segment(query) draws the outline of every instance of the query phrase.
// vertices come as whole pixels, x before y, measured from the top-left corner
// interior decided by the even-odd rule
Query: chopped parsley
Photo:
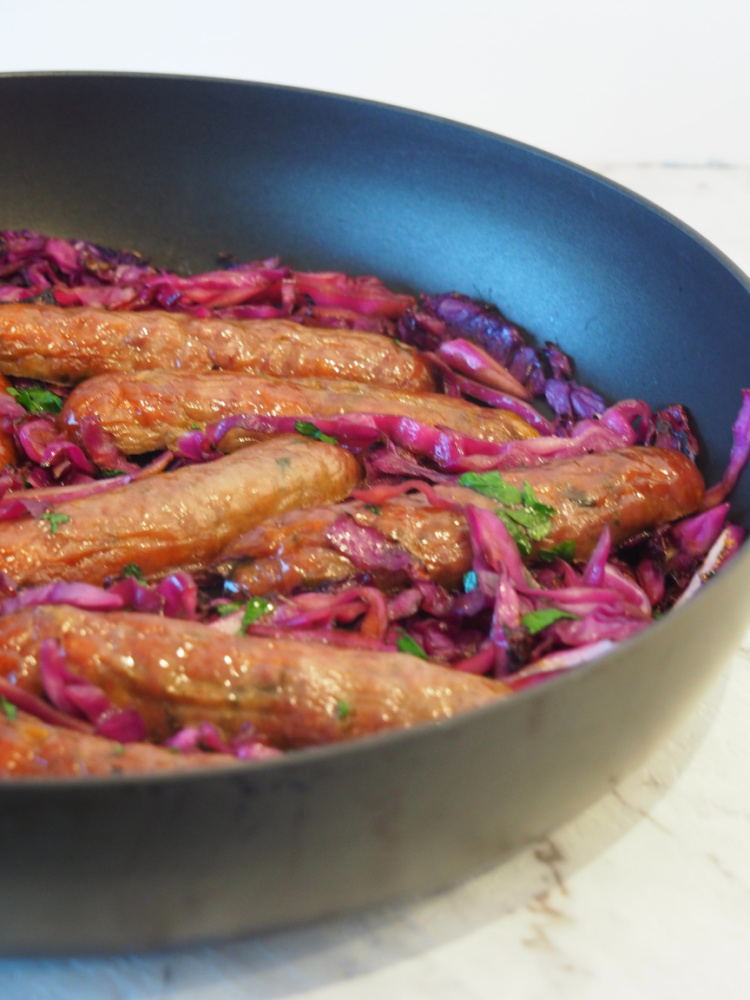
[[[306,421],[295,421],[295,430],[304,436],[310,437],[316,440],[338,445],[337,439],[320,431],[314,423]]]
[[[55,534],[60,526],[70,521],[70,517],[66,514],[53,511],[48,511],[41,515],[41,519],[49,523],[50,533]]]
[[[8,720],[13,721],[16,719],[18,710],[16,705],[9,701],[4,697],[0,697],[0,707]]]
[[[476,473],[470,472],[462,474],[459,478],[459,484],[466,486],[507,506],[521,504],[523,496],[522,491],[502,478],[499,472],[494,470],[484,473]]]
[[[551,530],[555,509],[537,499],[532,488],[528,482],[524,481],[522,490],[503,479],[499,472],[494,470],[484,473],[465,473],[459,477],[459,483],[499,502],[501,506],[496,511],[497,516],[502,520],[523,556],[531,556],[533,549],[532,542],[538,542],[544,539]]]
[[[552,547],[552,549],[540,549],[538,553],[541,560],[548,562],[553,562],[557,557],[569,562],[575,559],[575,540],[566,540]]]
[[[554,608],[548,608],[531,612],[521,617],[521,624],[526,627],[530,634],[534,635],[550,625],[562,619],[569,619],[580,620],[580,616]]]
[[[552,525],[550,516],[531,508],[524,507],[519,509],[511,508],[504,510],[505,514],[517,524],[524,528],[532,541],[540,541],[548,535]]]
[[[426,660],[428,659],[427,655],[419,644],[409,634],[400,629],[397,633],[397,648],[399,652],[410,654]]]
[[[108,470],[102,470],[101,473],[102,478],[112,478],[120,476],[125,475],[124,471],[120,469],[110,469]]]
[[[122,571],[122,576],[134,578],[138,581],[144,581],[145,578],[142,570],[135,562],[131,562],[124,567]]]
[[[381,516],[381,508],[375,505],[369,504],[365,504],[365,508],[377,516]]]
[[[229,602],[215,606],[216,613],[221,617],[225,617],[238,611],[244,607],[243,602]]]
[[[351,712],[351,706],[347,702],[342,700],[338,700],[337,703],[336,710],[337,718],[340,720],[344,720]]]
[[[257,597],[247,602],[238,634],[244,634],[247,628],[264,615],[272,611],[274,606],[271,602],[263,598]]]
[[[522,556],[530,556],[532,553],[532,547],[531,542],[527,533],[523,528],[510,517],[508,510],[498,509],[496,512],[497,516],[502,520],[513,540],[516,544]]]
[[[61,397],[44,388],[32,387],[18,389],[10,386],[7,391],[22,406],[30,413],[45,413],[58,414],[62,411],[63,402]]]

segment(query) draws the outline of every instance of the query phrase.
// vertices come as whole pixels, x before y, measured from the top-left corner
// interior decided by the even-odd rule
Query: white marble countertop
[[[698,712],[638,773],[580,817],[492,872],[438,896],[245,941],[182,952],[100,959],[0,961],[0,996],[5,1000],[256,1000],[340,1000],[390,997],[399,1000],[511,997],[515,1000],[625,1000],[701,1000],[715,993],[728,1000],[750,997],[750,635]],[[543,50],[555,59],[554,32],[576,68],[559,85],[572,98],[586,74],[603,73],[622,120],[610,131],[593,96],[580,117],[559,99],[546,119],[539,80],[519,102],[526,118],[507,116],[485,94],[490,69],[471,50],[472,36],[483,60],[489,53],[486,40],[463,28],[453,73],[434,66],[449,51],[449,16],[461,6],[451,2],[420,6],[430,46],[407,48],[402,37],[393,44],[401,65],[401,90],[369,45],[359,61],[348,50],[335,62],[327,62],[323,32],[351,6],[324,0],[311,9],[329,16],[321,28],[295,1],[287,5],[278,31],[295,58],[272,73],[253,41],[253,24],[267,32],[272,8],[215,0],[210,28],[191,20],[198,5],[146,4],[138,0],[101,19],[102,5],[85,2],[60,5],[35,0],[3,9],[0,70],[125,69],[222,75],[300,84],[403,103],[496,129],[578,160],[660,204],[704,235],[750,274],[750,139],[746,129],[732,131],[737,103],[750,97],[743,42],[744,92],[737,93],[739,18],[749,27],[748,9],[730,0],[718,0],[705,23],[694,0],[656,0],[650,44],[680,21],[684,38],[667,61],[647,70],[666,87],[655,103],[642,85],[628,92],[626,75],[618,79],[637,34],[625,24],[618,43],[614,16],[600,28],[615,40],[617,60],[606,60],[584,33],[557,21],[542,34]],[[703,125],[688,137],[669,72],[689,57],[704,85],[715,70],[715,90],[700,97]],[[517,32],[533,37],[532,14],[555,7],[541,0],[523,6],[504,0],[494,10],[494,30],[501,33],[500,13],[509,15]],[[420,22],[419,5],[405,0],[399,6],[414,31]],[[566,12],[603,9],[580,0],[571,0]],[[360,37],[368,25],[346,22],[347,37]],[[548,89],[562,66],[561,59],[541,79]],[[380,16],[371,36],[387,44]],[[715,26],[718,11],[738,22]],[[468,0],[460,10],[478,12],[481,4]],[[698,60],[699,50],[709,52],[709,70]],[[440,12],[448,18],[440,30],[433,23]],[[398,5],[384,1],[383,16]]]

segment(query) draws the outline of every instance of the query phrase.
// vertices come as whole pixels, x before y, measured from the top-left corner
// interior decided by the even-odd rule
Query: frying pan
[[[434,292],[455,290],[490,301],[542,340],[553,339],[577,359],[579,376],[611,398],[644,397],[654,406],[684,402],[699,427],[703,473],[714,483],[726,464],[742,385],[750,381],[750,291],[747,280],[713,248],[672,218],[611,183],[532,148],[450,122],[356,100],[270,86],[186,78],[68,74],[0,77],[0,224],[139,249],[161,267],[208,269],[222,250],[248,260],[277,254],[294,267],[376,274],[396,288]],[[599,661],[501,703],[434,725],[209,774],[35,783],[24,781],[0,787],[0,951],[5,954],[113,951],[152,948],[245,934],[442,888],[503,858],[580,811],[641,762],[700,697],[742,637],[749,615],[750,556],[745,550],[691,602]],[[750,476],[734,492],[734,519],[748,526]]]

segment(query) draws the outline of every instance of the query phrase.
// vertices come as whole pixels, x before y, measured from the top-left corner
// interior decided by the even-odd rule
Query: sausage
[[[212,753],[179,753],[148,743],[119,744],[109,739],[53,726],[19,710],[13,719],[0,712],[0,781],[28,777],[100,777],[131,774],[184,771],[236,764],[237,759],[226,754]]]
[[[376,333],[307,327],[286,319],[249,320],[201,319],[184,314],[157,311],[121,312],[85,307],[65,307],[25,304],[5,304],[0,310],[0,373],[71,384],[107,371],[133,371],[167,367],[191,371],[231,370],[278,377],[314,377],[341,378],[426,391],[435,387],[427,362],[415,350]]]
[[[152,739],[161,740],[184,727],[208,721],[228,740],[251,724],[257,741],[283,749],[347,740],[383,730],[409,727],[430,720],[444,719],[462,711],[504,698],[509,690],[500,682],[447,668],[404,653],[345,649],[294,640],[227,635],[207,625],[133,612],[95,613],[62,606],[44,606],[15,612],[0,619],[0,673],[25,690],[41,694],[39,655],[42,641],[52,638],[60,642],[69,671],[102,687],[115,706],[137,708]]]
[[[1,430],[0,431],[0,470],[9,464],[15,464],[18,460],[18,456],[12,436]]]
[[[18,461],[18,457],[14,441],[12,435],[4,431],[0,430],[0,470],[9,464],[14,464]],[[10,381],[0,374],[0,392],[6,392],[11,386]]]
[[[705,489],[702,477],[694,463],[680,452],[659,448],[632,447],[617,451],[594,453],[573,459],[557,460],[538,467],[504,472],[503,479],[519,488],[527,481],[539,500],[555,509],[550,534],[534,548],[550,549],[563,542],[575,542],[575,561],[583,562],[591,555],[605,525],[609,526],[615,546],[640,532],[697,511]],[[251,595],[289,591],[299,585],[305,568],[310,565],[309,550],[332,549],[325,534],[339,516],[346,513],[361,525],[372,527],[403,546],[423,564],[431,578],[447,587],[457,587],[473,561],[467,518],[460,512],[432,506],[421,494],[407,494],[379,504],[376,509],[359,502],[289,514],[277,520],[264,522],[229,545],[220,559],[251,559],[235,568],[233,578],[236,584]],[[453,502],[495,510],[499,503],[465,486],[441,485],[434,488],[437,495]],[[324,562],[319,555],[303,583],[313,587],[324,581],[315,572]],[[336,579],[345,579],[344,557],[337,553]],[[348,577],[358,574],[350,563]]]
[[[83,420],[94,417],[113,436],[119,448],[128,454],[138,454],[173,446],[183,433],[234,414],[253,414],[271,416],[329,417],[345,413],[379,413],[413,418],[432,426],[444,426],[479,439],[501,443],[538,434],[526,421],[510,411],[490,409],[439,394],[418,394],[400,389],[367,386],[358,382],[329,380],[291,381],[257,377],[242,373],[186,373],[156,371],[131,375],[111,374],[90,378],[72,391],[58,420],[72,437]],[[247,441],[247,436],[229,435],[228,451]]]
[[[194,570],[206,566],[236,536],[275,513],[344,499],[358,482],[361,470],[352,455],[335,445],[308,440],[298,435],[282,435],[203,465],[191,465],[96,494],[57,505],[52,512],[34,520],[0,522],[0,567],[20,585],[77,580],[97,584],[119,574],[129,563],[136,563],[147,578],[157,577],[181,568]]]

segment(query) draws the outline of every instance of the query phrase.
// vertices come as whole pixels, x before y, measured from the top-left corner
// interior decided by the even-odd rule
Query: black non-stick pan
[[[433,292],[455,290],[492,301],[541,340],[553,339],[576,358],[580,377],[611,398],[644,397],[654,406],[683,402],[699,426],[704,474],[713,483],[725,469],[742,386],[750,383],[750,288],[727,260],[683,226],[633,195],[583,170],[519,144],[449,122],[355,100],[275,87],[205,80],[101,75],[0,77],[0,227],[27,228],[141,250],[160,266],[208,269],[222,251],[246,260],[277,255],[296,267],[376,274],[395,287]],[[0,951],[7,954],[135,949],[240,935],[444,887],[498,860],[584,808],[645,758],[701,695],[740,640],[750,617],[750,555],[744,551],[690,603],[599,661],[499,704],[443,723],[210,774],[4,784],[0,789]],[[734,496],[734,519],[748,525],[750,476],[745,476]]]

